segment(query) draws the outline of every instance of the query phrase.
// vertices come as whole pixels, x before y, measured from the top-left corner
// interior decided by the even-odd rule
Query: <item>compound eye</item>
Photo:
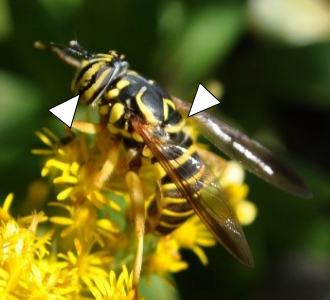
[[[76,40],[72,40],[69,42],[69,46],[72,47],[76,47],[74,46],[79,45],[77,41]]]
[[[67,49],[63,50],[69,54],[74,55],[75,55],[84,59],[90,59],[92,55],[85,50],[76,40],[73,40],[69,42],[69,46]]]

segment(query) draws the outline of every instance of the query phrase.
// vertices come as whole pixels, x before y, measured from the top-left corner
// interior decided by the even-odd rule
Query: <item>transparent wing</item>
[[[249,171],[259,176],[268,182],[290,193],[304,197],[310,197],[311,193],[309,189],[296,173],[288,166],[274,155],[267,149],[241,132],[209,114],[202,112],[191,117],[196,128],[220,150],[233,159],[239,162]],[[184,116],[188,115],[191,104],[185,102],[177,98],[172,97],[179,110]]]
[[[235,257],[243,263],[249,266],[253,266],[253,259],[243,231],[235,214],[227,198],[219,185],[218,180],[207,166],[199,160],[187,154],[188,150],[174,143],[169,142],[168,140],[164,143],[161,136],[156,132],[154,127],[143,124],[137,120],[132,120],[133,129],[141,136],[148,147],[167,174],[183,196],[206,226],[213,234],[219,243],[231,253]],[[190,174],[189,166],[198,164],[199,174]],[[199,193],[196,193],[194,187],[200,187]],[[184,157],[184,164],[179,157]]]

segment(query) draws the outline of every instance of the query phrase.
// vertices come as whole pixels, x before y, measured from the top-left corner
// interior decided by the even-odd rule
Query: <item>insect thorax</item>
[[[76,92],[80,94],[80,102],[94,106],[98,106],[100,114],[102,120],[106,122],[111,133],[120,134],[124,137],[133,139],[142,142],[142,138],[135,133],[131,125],[131,118],[138,118],[145,124],[162,127],[166,133],[174,133],[178,132],[182,129],[184,122],[171,99],[170,95],[159,85],[135,72],[128,69],[128,65],[126,61],[121,60],[116,52],[110,52],[110,54],[98,54],[91,58],[83,61],[74,81],[74,88]]]

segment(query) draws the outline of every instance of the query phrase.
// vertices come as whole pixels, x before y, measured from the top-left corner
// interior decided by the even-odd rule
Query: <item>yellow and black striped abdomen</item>
[[[160,234],[165,235],[170,233],[184,223],[188,218],[195,213],[184,197],[169,174],[165,172],[159,162],[154,157],[152,161],[157,180],[161,183],[155,199],[151,203],[149,207],[148,212],[150,219],[158,213],[158,218],[153,227],[153,231]],[[177,176],[179,176],[182,183],[186,185],[188,189],[195,193],[199,193],[203,185],[202,179],[204,174],[204,165],[199,155],[196,150],[196,146],[190,137],[181,130],[174,138],[172,135],[172,141],[180,139],[181,141],[169,145],[168,157],[166,157],[167,163],[171,165]]]

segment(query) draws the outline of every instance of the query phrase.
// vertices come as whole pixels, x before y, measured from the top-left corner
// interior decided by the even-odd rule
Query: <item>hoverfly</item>
[[[145,223],[149,232],[167,235],[177,228],[195,212],[220,244],[241,262],[249,266],[253,265],[252,255],[239,222],[219,183],[218,179],[212,172],[205,159],[199,154],[196,143],[186,130],[186,119],[191,105],[172,96],[158,84],[131,70],[124,56],[113,50],[103,54],[91,54],[75,41],[71,41],[68,47],[63,47],[56,44],[35,43],[37,48],[50,50],[67,63],[78,69],[73,85],[75,93],[80,94],[80,102],[98,109],[101,123],[95,124],[74,121],[73,127],[86,133],[97,133],[105,127],[113,139],[122,144],[131,157],[127,165],[126,183],[131,197],[132,206],[136,208],[136,231],[139,242],[134,272],[136,285],[140,274],[144,229]],[[248,170],[281,189],[296,195],[306,197],[310,196],[310,191],[303,182],[295,173],[268,150],[239,131],[207,113],[203,112],[191,117],[198,130],[216,147],[231,158],[239,162]],[[141,181],[138,175],[143,159],[149,161],[153,168],[157,183],[156,196],[149,206],[146,218],[144,218],[144,205],[141,193]],[[116,167],[118,156],[118,150],[115,146],[107,164],[100,172],[99,180],[94,184],[102,185]]]

